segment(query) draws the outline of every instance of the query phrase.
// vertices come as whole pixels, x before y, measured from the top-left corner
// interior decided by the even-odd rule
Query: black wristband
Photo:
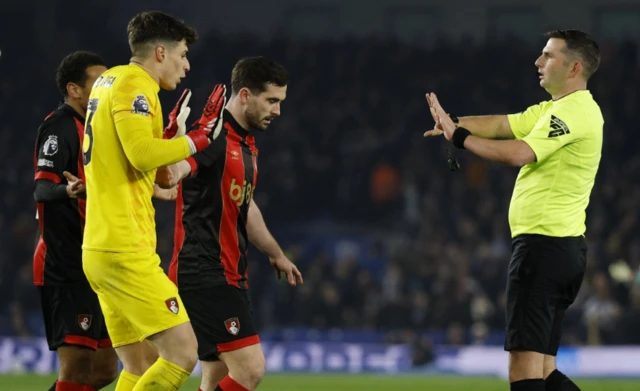
[[[471,135],[471,132],[465,128],[461,127],[458,127],[454,132],[451,141],[454,146],[459,149],[465,149],[464,146],[464,141],[465,141],[467,137]]]

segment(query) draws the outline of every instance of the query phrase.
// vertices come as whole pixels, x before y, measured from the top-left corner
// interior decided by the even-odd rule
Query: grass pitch
[[[442,391],[460,391],[464,390],[483,391],[489,391],[510,390],[507,381],[493,378],[416,376],[364,375],[345,375],[325,374],[321,375],[293,374],[268,374],[257,389],[261,391],[355,391],[386,391],[390,390],[417,391],[433,390]],[[0,391],[46,391],[55,380],[55,376],[42,376],[27,374],[29,375],[0,375]],[[640,391],[640,381],[606,380],[585,380],[579,379],[575,381],[583,391]],[[193,377],[180,389],[184,390],[197,391],[199,384],[199,378]],[[114,391],[115,383],[103,390],[107,391]]]

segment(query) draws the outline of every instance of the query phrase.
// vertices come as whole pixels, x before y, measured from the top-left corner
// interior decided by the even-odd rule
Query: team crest
[[[82,330],[86,331],[91,327],[92,321],[92,315],[86,314],[80,314],[82,315],[78,315],[78,324]]]
[[[55,135],[49,135],[43,146],[43,152],[45,156],[51,156],[55,155],[58,151],[58,143],[57,136]]]
[[[148,116],[150,112],[149,104],[144,94],[140,94],[135,97],[135,98],[132,104],[132,113]]]
[[[238,334],[240,330],[240,323],[238,318],[234,317],[229,319],[225,321],[225,327],[230,334],[234,335],[234,336]]]
[[[176,298],[175,297],[166,300],[165,303],[167,307],[172,313],[177,314],[178,314],[179,310],[179,306]]]

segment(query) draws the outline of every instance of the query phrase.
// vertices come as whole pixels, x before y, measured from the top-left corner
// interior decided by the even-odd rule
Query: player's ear
[[[157,61],[159,62],[163,62],[167,56],[167,50],[165,46],[163,45],[159,45],[155,47],[155,54],[154,52]]]
[[[67,94],[70,98],[79,99],[81,96],[81,87],[74,83],[68,83],[66,87],[67,93]]]
[[[238,94],[240,98],[241,103],[243,104],[247,104],[248,101],[252,94],[250,90],[248,88],[244,87],[242,88],[241,88]]]

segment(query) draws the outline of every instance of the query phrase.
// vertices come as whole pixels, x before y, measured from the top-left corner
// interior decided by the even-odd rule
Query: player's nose
[[[271,112],[272,116],[280,116],[280,104],[278,103],[274,105]]]
[[[540,68],[542,65],[542,56],[541,56],[537,58],[534,64],[536,67]]]

